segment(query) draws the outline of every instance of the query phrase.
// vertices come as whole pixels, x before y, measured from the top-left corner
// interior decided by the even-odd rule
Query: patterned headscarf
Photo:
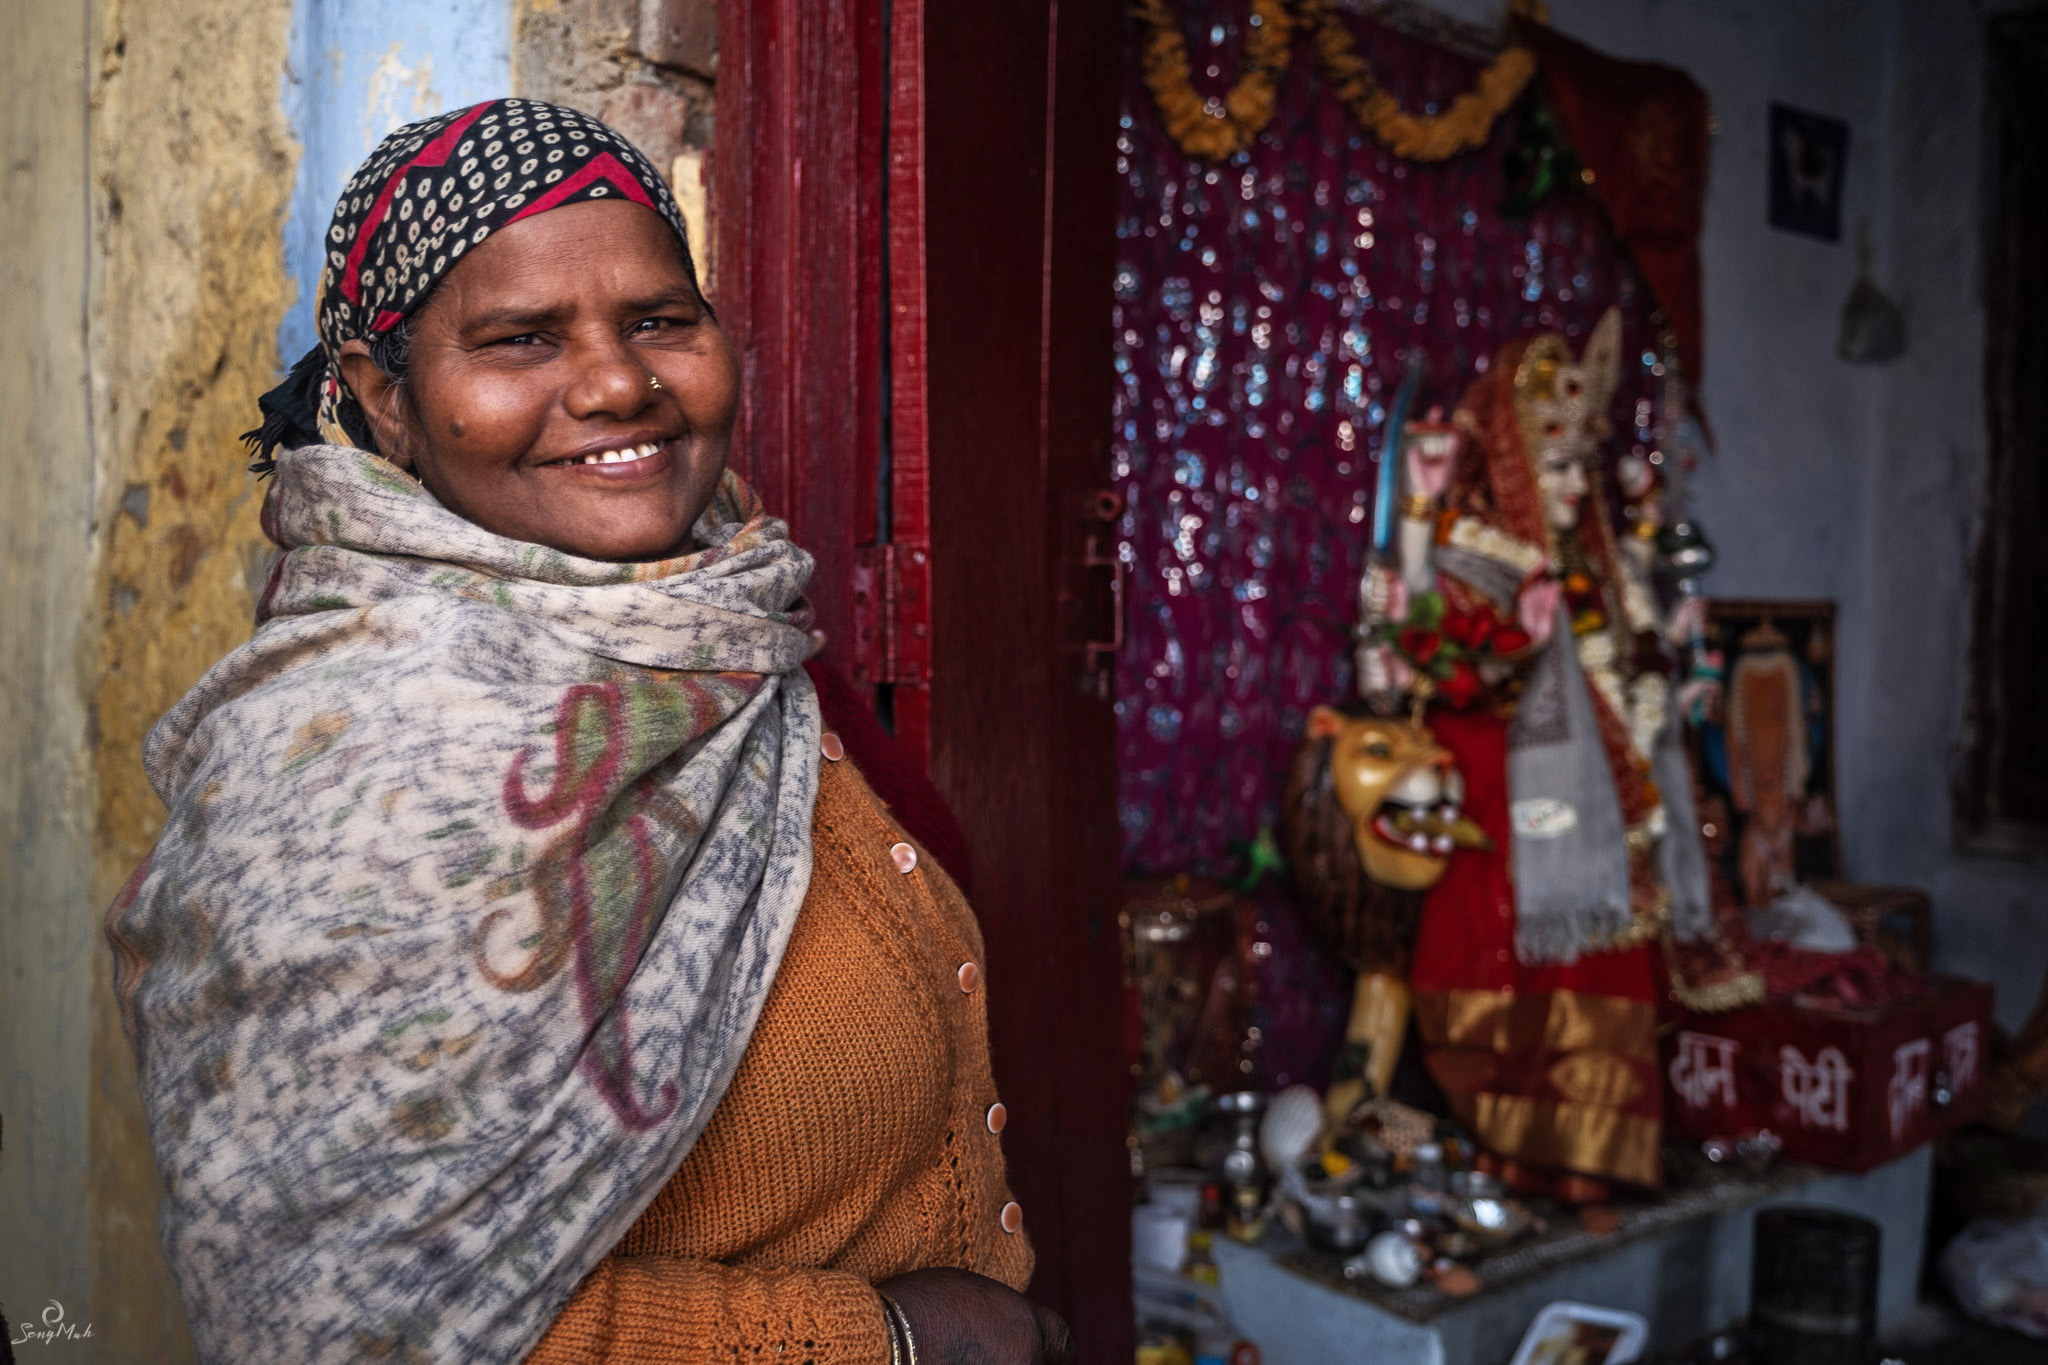
[[[662,177],[642,153],[611,127],[573,109],[540,101],[508,98],[489,101],[403,126],[386,137],[353,176],[337,204],[328,233],[317,313],[319,344],[294,365],[286,380],[261,399],[264,422],[243,437],[256,453],[255,471],[269,473],[275,449],[317,442],[373,449],[366,421],[339,372],[340,348],[350,339],[366,340],[381,368],[403,365],[406,322],[452,267],[493,232],[546,210],[590,200],[620,197],[657,212],[672,230],[694,289],[696,278],[681,212]]]

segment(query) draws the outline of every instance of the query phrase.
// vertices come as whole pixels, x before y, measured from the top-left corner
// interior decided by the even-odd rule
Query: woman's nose
[[[564,403],[572,416],[627,418],[642,412],[655,394],[652,371],[620,338],[592,339],[576,348],[573,362],[575,367]]]

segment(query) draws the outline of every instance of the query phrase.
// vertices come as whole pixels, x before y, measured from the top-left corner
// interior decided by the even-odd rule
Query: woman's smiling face
[[[670,229],[657,213],[621,199],[564,205],[499,230],[452,268],[417,315],[404,379],[396,382],[379,370],[362,341],[344,344],[341,365],[386,458],[412,471],[445,506],[493,533],[589,558],[623,562],[653,561],[682,552],[725,467],[738,398],[737,366],[731,348],[692,284]]]

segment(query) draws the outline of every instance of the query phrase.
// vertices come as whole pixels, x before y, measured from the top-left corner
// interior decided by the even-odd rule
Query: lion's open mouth
[[[1475,822],[1464,817],[1459,807],[1448,802],[1419,805],[1389,798],[1377,808],[1370,824],[1371,832],[1382,842],[1415,854],[1440,858],[1447,857],[1456,847],[1485,847],[1489,843]]]

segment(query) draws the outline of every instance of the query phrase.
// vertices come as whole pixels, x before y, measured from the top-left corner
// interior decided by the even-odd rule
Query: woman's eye
[[[510,346],[528,346],[541,344],[541,334],[529,332],[503,338],[494,344]]]
[[[654,317],[643,319],[635,324],[633,330],[637,334],[646,334],[687,326],[688,319],[672,317]]]

